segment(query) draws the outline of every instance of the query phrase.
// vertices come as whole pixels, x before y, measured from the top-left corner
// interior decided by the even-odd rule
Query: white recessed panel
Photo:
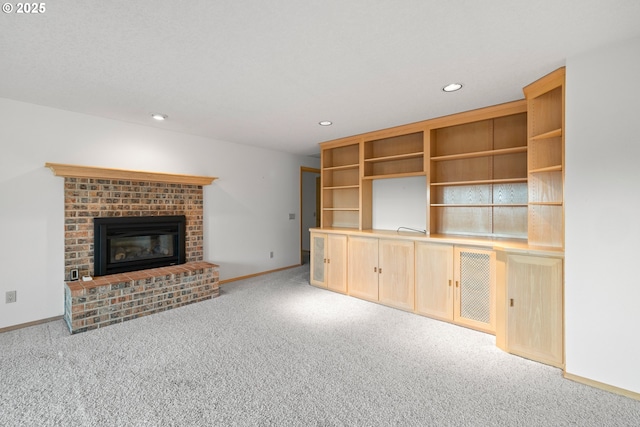
[[[372,224],[373,229],[390,230],[395,230],[399,227],[406,227],[425,231],[426,227],[427,191],[425,176],[412,177],[385,179],[381,179],[373,181]]]

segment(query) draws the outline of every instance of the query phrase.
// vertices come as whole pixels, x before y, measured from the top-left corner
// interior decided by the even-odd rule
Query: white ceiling
[[[522,87],[566,63],[564,58],[593,48],[640,35],[640,0],[274,0],[136,0],[58,0],[45,3],[46,12],[38,15],[1,14],[0,19],[0,97],[223,140],[301,154],[317,154],[319,142],[522,98]],[[448,95],[440,89],[449,82],[463,82],[463,90]],[[150,112],[167,113],[169,120],[158,124],[150,119]],[[318,126],[320,120],[333,120],[331,128]]]

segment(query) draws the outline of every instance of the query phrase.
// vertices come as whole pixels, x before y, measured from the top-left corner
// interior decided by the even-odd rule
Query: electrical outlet
[[[289,220],[294,220],[295,218],[295,213],[289,213]]]
[[[78,269],[74,269],[70,270],[70,280],[73,281],[78,280],[79,276],[79,272]]]
[[[274,258],[274,253],[272,250],[269,255],[270,258]]]
[[[10,291],[6,292],[6,303],[13,303],[17,301],[17,291]]]

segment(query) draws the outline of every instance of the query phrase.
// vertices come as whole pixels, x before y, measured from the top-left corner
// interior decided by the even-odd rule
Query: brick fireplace
[[[82,332],[218,296],[218,266],[203,261],[203,187],[216,178],[154,173],[56,164],[47,163],[56,176],[64,176],[65,260],[65,320],[72,333]],[[94,218],[117,217],[173,216],[184,215],[186,219],[185,242],[185,264],[143,270],[106,276],[94,277]],[[80,280],[71,280],[73,270],[77,270]]]
[[[65,278],[69,281],[71,269],[78,269],[79,276],[93,276],[93,242],[94,217],[159,216],[186,215],[186,229],[185,244],[187,262],[202,261],[203,257],[203,190],[201,185],[178,184],[157,182],[65,177]]]

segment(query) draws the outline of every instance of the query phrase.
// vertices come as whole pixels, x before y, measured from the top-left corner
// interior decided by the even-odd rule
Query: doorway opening
[[[300,220],[301,234],[300,244],[301,264],[308,264],[310,255],[310,241],[309,228],[320,227],[320,196],[320,169],[305,167],[301,167],[300,178]]]

